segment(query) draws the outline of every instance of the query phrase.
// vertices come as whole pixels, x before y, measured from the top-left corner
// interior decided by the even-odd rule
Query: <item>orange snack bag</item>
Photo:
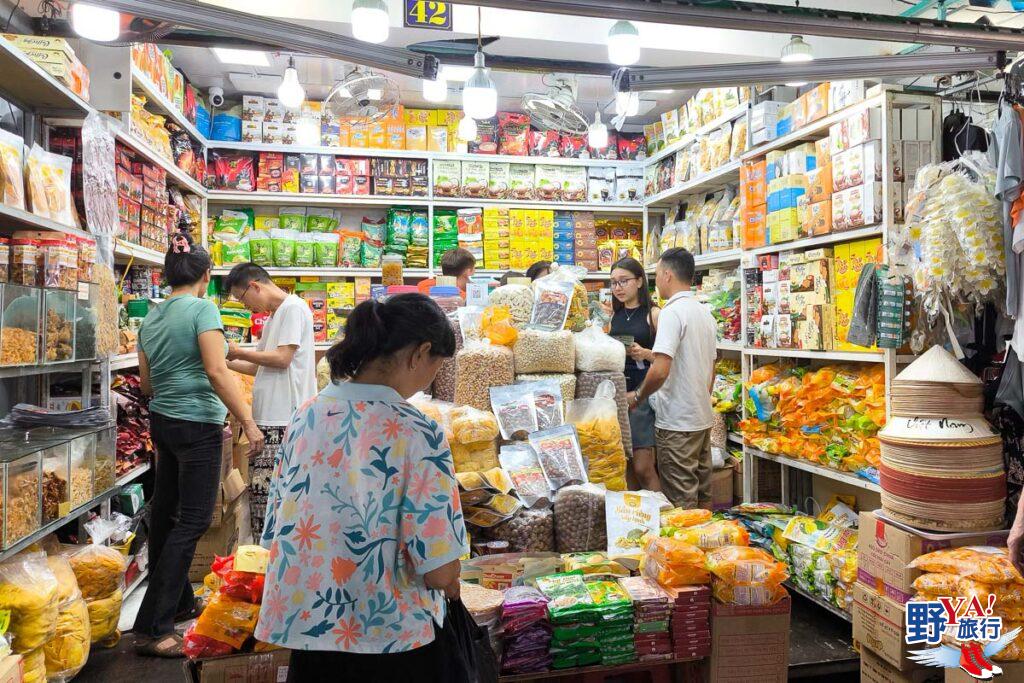
[[[1004,547],[978,546],[968,546],[960,548],[939,550],[920,556],[911,562],[909,566],[923,571],[955,574],[961,577],[985,583],[997,584],[1015,582],[1024,584],[1024,580],[1009,560],[1008,549]]]
[[[749,534],[744,526],[735,520],[721,520],[682,529],[676,532],[674,537],[698,547],[703,550],[709,550],[725,546],[744,546],[749,545]]]

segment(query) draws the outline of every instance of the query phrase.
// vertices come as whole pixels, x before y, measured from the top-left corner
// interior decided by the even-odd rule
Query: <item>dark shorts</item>
[[[633,410],[629,412],[629,419],[632,436],[632,449],[654,448],[655,444],[655,414],[649,400],[641,403]]]

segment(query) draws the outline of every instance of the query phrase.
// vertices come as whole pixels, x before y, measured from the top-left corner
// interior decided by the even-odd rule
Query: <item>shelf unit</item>
[[[266,267],[267,273],[273,277],[380,277],[383,271],[379,268],[364,268],[324,267],[306,268],[284,267]],[[407,278],[421,278],[430,277],[433,273],[433,269],[405,268],[402,274]],[[211,275],[227,275],[232,268],[232,264],[223,266],[216,266],[211,269]]]
[[[787,251],[797,251],[832,245],[838,243],[863,239],[880,236],[887,233],[883,225],[870,226],[787,242],[780,243],[744,250],[744,255],[757,256],[757,255],[777,253]]]
[[[741,341],[718,340],[716,347],[719,351],[742,352],[743,348]]]
[[[852,613],[843,610],[819,596],[810,593],[799,587],[792,580],[788,580],[782,583],[788,590],[799,595],[847,622],[852,622]]]
[[[147,100],[146,104],[148,109],[154,110],[180,126],[199,142],[206,145],[207,141],[191,121],[165,96],[142,70],[133,64],[131,68],[132,86],[134,90],[144,95]]]
[[[133,243],[118,240],[115,242],[114,251],[115,259],[119,262],[162,267],[164,262],[165,254],[156,251]]]
[[[730,184],[736,184],[739,180],[741,161],[737,159],[688,181],[658,193],[645,200],[645,204],[650,206],[670,203],[681,196],[716,190]]]
[[[816,464],[808,460],[770,453],[749,446],[745,446],[746,455],[765,460],[773,461],[785,466],[794,468],[869,491],[879,493],[881,490],[879,485],[871,481],[862,478],[852,473],[841,471],[831,467]]]
[[[645,165],[652,165],[673,154],[686,148],[700,136],[708,134],[728,123],[732,122],[748,114],[750,107],[748,103],[744,103],[730,111],[723,114],[712,121],[685,135],[657,152],[646,160]]]
[[[36,64],[11,42],[0,36],[0,81],[4,84],[2,89],[10,95],[12,99],[41,114],[58,115],[62,114],[82,116],[92,111],[92,107],[80,97],[51,76]]]
[[[112,372],[136,368],[138,367],[138,353],[127,353],[114,356],[110,359],[110,369]]]
[[[241,192],[218,190],[209,190],[206,194],[208,203],[245,205],[318,206],[388,207],[396,206],[428,207],[431,202],[427,197],[404,197],[357,195],[343,195],[312,193],[291,193],[258,191],[248,192]]]
[[[791,349],[752,348],[743,347],[743,354],[750,356],[759,356],[779,358],[796,358],[843,362],[885,362],[885,354],[880,351],[857,352],[853,351],[823,351]]]

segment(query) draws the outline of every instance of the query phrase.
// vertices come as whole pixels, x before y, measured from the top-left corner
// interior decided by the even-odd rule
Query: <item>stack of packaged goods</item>
[[[547,600],[538,589],[528,586],[515,586],[505,591],[501,612],[501,629],[503,641],[502,672],[509,675],[533,673],[545,671],[551,666],[552,658],[550,653],[551,627],[547,620],[548,611]]]
[[[540,577],[536,581],[537,587],[548,600],[548,618],[553,626],[551,648],[552,668],[559,669],[599,664],[602,660],[601,646],[598,640],[598,635],[602,629],[594,600],[584,581],[582,572],[576,571]]]
[[[116,514],[114,524],[100,518],[86,525],[93,542],[70,554],[68,558],[87,606],[92,645],[102,647],[113,647],[119,642],[121,634],[118,627],[123,599],[124,580],[127,564],[125,556],[112,547],[103,545],[115,532],[124,533],[130,526],[130,519]]]
[[[574,223],[572,213],[568,212],[554,212],[554,237],[553,262],[565,265],[575,265],[575,246]]]
[[[433,229],[433,261],[434,267],[439,267],[441,256],[446,252],[459,246],[458,227],[456,211],[438,209],[434,214]]]
[[[734,431],[733,426],[741,419],[742,379],[740,365],[737,360],[724,358],[717,361],[715,365],[715,377],[712,389],[712,404],[714,411],[725,415],[725,425],[728,431]]]
[[[715,319],[717,326],[718,339],[724,341],[739,342],[741,334],[741,313],[740,309],[741,293],[741,284],[738,271],[734,269],[711,269],[702,280],[698,292],[698,299],[708,305]]]
[[[832,498],[817,519],[797,514],[790,519],[782,533],[786,547],[790,568],[791,580],[798,588],[818,596],[848,612],[852,606],[852,585],[856,578],[858,533],[857,529],[858,517],[853,508],[855,501],[854,497]]]
[[[934,601],[946,596],[977,597],[983,607],[989,607],[991,616],[1002,618],[1003,634],[1024,625],[1024,579],[1013,565],[1006,547],[974,546],[939,550],[919,556],[910,563],[911,568],[925,572],[912,583],[918,593],[912,600],[923,601]],[[1001,661],[1024,661],[1024,636],[1019,636],[992,658]]]
[[[186,631],[184,637],[184,654],[191,659],[226,655],[241,651],[254,642],[252,637],[256,627],[261,607],[266,570],[269,559],[269,551],[258,546],[240,546],[233,556],[217,557],[211,566],[211,572],[204,580],[204,588],[208,595],[206,606],[200,616]]]
[[[57,635],[60,590],[58,581],[48,565],[45,555],[40,552],[25,552],[14,556],[0,564],[0,608],[8,615],[6,633],[11,649],[23,657],[23,674],[20,680],[31,683],[41,683],[46,680],[45,655],[45,645]]]
[[[58,555],[49,555],[46,560],[58,583],[58,612],[55,636],[43,646],[47,680],[61,682],[73,679],[86,663],[90,652],[90,625],[88,609],[80,591],[76,577],[66,557]]]
[[[575,265],[584,268],[588,271],[594,272],[599,270],[599,259],[597,227],[593,212],[579,211],[573,213],[574,257]]]
[[[664,588],[706,584],[710,582],[710,576],[705,566],[705,553],[697,546],[676,538],[663,536],[649,539],[645,548],[645,554],[641,564],[641,574],[654,580]]]
[[[40,68],[86,101],[90,100],[90,76],[88,68],[80,61],[71,45],[66,39],[58,37],[3,33],[3,37],[21,51]]]
[[[711,626],[710,621],[711,591],[707,585],[693,585],[695,586],[665,587],[672,605],[671,626],[672,650],[674,658],[701,658],[711,655]]]
[[[489,270],[507,270],[511,267],[510,256],[510,218],[508,209],[499,207],[485,207],[483,214],[483,250],[484,254],[483,267]]]
[[[667,593],[653,580],[645,576],[619,577],[619,584],[633,602],[634,618],[634,644],[639,661],[652,661],[672,658],[673,648],[669,627],[672,614],[672,606]]]
[[[726,605],[761,606],[773,605],[787,596],[785,588],[781,584],[789,577],[786,565],[776,560],[763,549],[744,546],[724,546],[709,552],[707,556],[707,567],[713,576],[712,581],[712,591],[716,600]]]
[[[600,663],[605,666],[615,666],[635,661],[637,656],[634,640],[633,626],[634,612],[632,603],[628,595],[615,579],[610,580],[592,580],[587,582],[586,586],[597,609],[599,631],[597,637],[601,658]]]
[[[483,262],[484,258],[483,235],[483,223],[482,210],[478,208],[457,209],[457,246],[470,252],[478,262]]]

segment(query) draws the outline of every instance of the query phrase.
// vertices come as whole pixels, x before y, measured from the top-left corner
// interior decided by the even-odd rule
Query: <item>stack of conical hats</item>
[[[881,445],[880,478],[883,510],[892,518],[919,528],[940,531],[982,531],[1002,528],[1006,483],[1001,440],[983,417],[982,382],[940,346],[934,346],[892,380],[890,418],[879,434]]]

